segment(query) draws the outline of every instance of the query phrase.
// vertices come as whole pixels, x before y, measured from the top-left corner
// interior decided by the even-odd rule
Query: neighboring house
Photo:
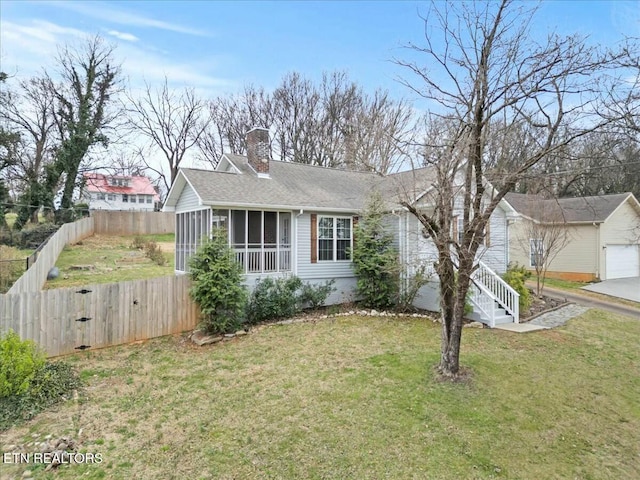
[[[254,129],[247,133],[247,156],[224,154],[215,171],[181,168],[168,194],[163,210],[176,212],[176,272],[188,272],[188,258],[208,239],[213,226],[225,227],[230,245],[235,252],[237,261],[243,265],[248,287],[254,286],[256,279],[269,275],[295,274],[305,281],[317,284],[334,278],[336,290],[326,302],[332,304],[355,300],[356,277],[353,272],[351,258],[354,228],[371,192],[377,189],[385,197],[389,211],[386,223],[394,238],[402,260],[408,264],[431,263],[435,260],[433,243],[423,236],[420,222],[398,205],[399,195],[413,190],[417,201],[430,189],[434,179],[432,169],[424,168],[382,177],[373,173],[348,171],[270,160],[268,153],[268,129]],[[504,201],[492,217],[490,230],[481,253],[489,266],[498,272],[504,272],[508,263],[507,233],[507,214],[513,213]],[[439,310],[438,285],[435,280],[420,292],[416,305],[431,310]],[[497,277],[488,267],[482,271]],[[514,321],[510,315],[502,321]],[[484,318],[491,325],[497,322]],[[456,213],[462,218],[461,207]]]
[[[518,220],[511,226],[510,259],[530,269],[534,268],[535,256],[532,251],[540,240],[533,238],[528,238],[532,229],[527,226],[532,222],[541,223],[549,222],[543,212],[556,211],[555,217],[563,222],[568,234],[568,243],[548,265],[547,277],[581,281],[589,281],[640,276],[640,204],[632,193],[597,196],[543,200],[531,195],[509,193],[506,197],[507,202],[518,212]]]
[[[90,210],[98,209],[111,210],[138,210],[153,211],[157,202],[159,202],[159,197],[149,178],[142,176],[115,176],[96,173],[86,173],[81,191],[80,200],[88,204]]]

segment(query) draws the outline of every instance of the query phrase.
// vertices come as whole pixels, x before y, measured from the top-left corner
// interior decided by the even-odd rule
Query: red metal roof
[[[154,200],[159,202],[159,197],[149,179],[143,176],[112,176],[96,173],[84,173],[85,187],[88,192],[101,193],[139,194],[148,195],[154,195]],[[110,178],[123,179],[128,179],[131,185],[127,187],[110,185]]]

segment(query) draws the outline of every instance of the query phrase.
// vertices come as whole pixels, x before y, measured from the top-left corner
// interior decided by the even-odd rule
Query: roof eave
[[[212,207],[223,207],[254,208],[264,210],[268,209],[300,211],[334,212],[349,213],[359,212],[362,209],[356,208],[330,207],[324,207],[305,205],[289,205],[267,204],[252,203],[232,202],[208,201],[203,201],[201,205]]]

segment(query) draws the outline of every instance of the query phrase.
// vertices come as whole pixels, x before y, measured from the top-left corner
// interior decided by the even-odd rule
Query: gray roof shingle
[[[373,173],[333,169],[289,162],[270,161],[269,178],[259,178],[244,156],[226,154],[241,173],[235,173],[185,168],[180,170],[206,205],[271,206],[290,208],[310,208],[358,211],[364,207],[370,192],[376,190],[382,194],[391,209],[405,195],[404,191],[425,189],[431,180],[431,169],[426,168],[383,177]]]
[[[623,201],[630,195],[629,193],[595,196],[554,199],[546,199],[533,195],[509,193],[504,197],[514,209],[520,213],[538,221],[546,221],[550,218],[562,218],[565,222],[582,223],[592,222],[603,223]]]

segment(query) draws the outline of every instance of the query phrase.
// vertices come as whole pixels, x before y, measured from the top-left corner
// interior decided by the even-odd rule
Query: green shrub
[[[0,337],[0,398],[24,393],[29,389],[31,381],[38,370],[44,366],[45,360],[45,355],[32,340],[21,340],[18,334],[11,330],[6,334]]]
[[[506,272],[502,275],[503,280],[509,284],[520,295],[519,300],[519,305],[520,311],[525,311],[531,306],[531,297],[529,289],[526,287],[525,282],[532,274],[523,266],[521,266],[516,263],[510,263]]]
[[[357,278],[356,292],[364,306],[372,308],[387,308],[394,305],[398,302],[400,271],[398,253],[393,246],[393,237],[386,229],[383,221],[385,211],[382,196],[375,191],[370,198],[360,221],[354,230],[355,245],[352,252],[354,272]]]
[[[247,307],[247,318],[250,323],[255,323],[266,320],[289,317],[301,312],[306,307],[316,309],[324,304],[327,298],[335,289],[333,280],[320,284],[303,283],[299,277],[295,276],[273,278],[269,277],[257,280],[255,287],[251,294]]]
[[[226,242],[227,234],[219,231],[214,233],[213,239],[202,246],[195,255],[191,257],[189,262],[190,274],[193,284],[190,290],[191,298],[200,306],[203,329],[209,333],[229,333],[238,329],[243,319],[247,298],[247,293],[243,283],[243,267],[235,261],[235,255]]]
[[[250,323],[256,323],[264,320],[287,317],[293,316],[301,310],[300,298],[297,292],[303,285],[299,277],[295,276],[273,278],[269,277],[257,280],[254,289],[251,294],[247,309],[247,318]]]
[[[63,362],[47,362],[35,372],[28,389],[21,394],[16,394],[0,398],[0,431],[5,430],[23,421],[31,418],[48,407],[60,401],[70,397],[70,393],[81,386],[81,382],[71,366]]]
[[[151,240],[146,242],[144,246],[145,252],[145,256],[153,261],[156,265],[162,266],[166,264],[166,258],[163,253],[159,245],[155,241]]]
[[[314,285],[308,282],[302,285],[299,295],[299,302],[303,307],[308,306],[314,310],[324,305],[325,301],[332,292],[336,290],[334,286],[335,280],[327,281],[323,284]]]

